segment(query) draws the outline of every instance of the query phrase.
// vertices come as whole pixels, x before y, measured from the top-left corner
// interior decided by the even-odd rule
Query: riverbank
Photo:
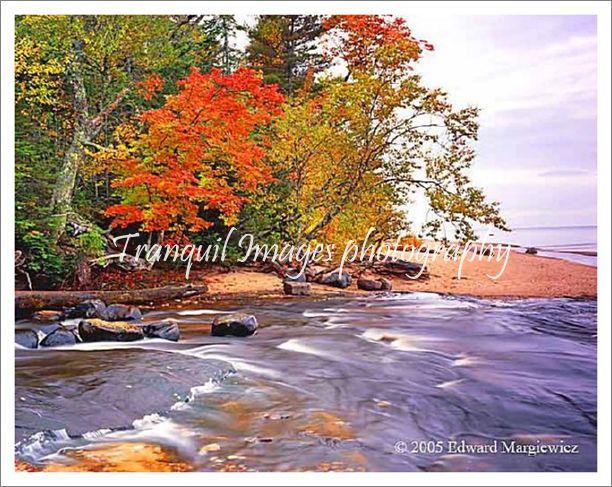
[[[553,298],[558,297],[597,298],[597,267],[554,258],[511,251],[505,269],[496,280],[489,277],[499,275],[504,263],[488,256],[478,256],[474,260],[466,259],[461,266],[461,274],[459,278],[459,261],[444,260],[441,256],[433,260],[425,254],[418,255],[416,262],[421,263],[427,258],[427,276],[416,280],[406,278],[401,274],[383,276],[391,282],[393,292],[432,292],[442,294],[464,295],[482,298]],[[57,307],[46,305],[32,306],[30,302],[41,301],[65,300],[67,294],[77,302],[96,297],[106,299],[95,294],[109,294],[118,293],[128,296],[142,294],[137,303],[145,306],[166,305],[179,302],[184,306],[212,301],[258,297],[289,298],[283,291],[283,279],[269,268],[265,271],[260,267],[218,268],[199,269],[192,271],[190,280],[186,282],[182,270],[168,271],[157,269],[135,273],[118,273],[103,281],[95,291],[39,291],[29,292],[17,291],[16,308],[40,309]],[[317,297],[365,295],[369,292],[358,289],[356,281],[361,269],[349,266],[344,269],[353,275],[352,285],[344,289],[313,283],[311,295]],[[166,290],[177,294],[166,299],[158,298],[159,292]],[[382,277],[368,270],[367,277],[377,278]],[[111,303],[128,301],[113,298],[105,300]],[[196,297],[194,289],[201,289]]]
[[[411,292],[409,291],[468,295],[485,298],[514,298],[597,297],[597,268],[563,260],[511,251],[504,274],[494,280],[487,276],[499,274],[501,263],[482,257],[481,260],[465,261],[461,273],[461,279],[457,278],[459,263],[440,259],[428,263],[429,279],[413,280],[387,276],[392,283],[394,291]],[[205,280],[209,288],[209,293],[199,299],[224,297],[240,295],[283,295],[282,282],[276,275],[248,270],[237,270],[232,272],[218,273],[209,276]],[[339,290],[318,284],[312,284],[313,294],[318,296],[345,294],[367,294],[367,291],[358,290],[355,281],[347,289]]]
[[[469,295],[483,298],[580,297],[597,298],[597,268],[563,260],[511,251],[506,268],[501,276],[495,281],[487,276],[499,274],[501,263],[483,256],[471,262],[466,260],[463,265],[460,279],[457,277],[459,262],[445,261],[441,258],[427,264],[429,275],[428,279],[413,280],[386,276],[391,280],[394,291],[409,292],[433,292],[447,294]],[[250,270],[237,270],[232,272],[216,273],[204,278],[209,287],[209,293],[199,298],[205,300],[212,296],[216,298],[245,295],[283,295],[282,282],[276,275]],[[355,282],[348,288],[341,290],[318,284],[312,284],[313,295],[368,294],[358,289]]]

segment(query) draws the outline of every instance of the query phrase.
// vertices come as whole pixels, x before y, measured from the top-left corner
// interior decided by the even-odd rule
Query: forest
[[[114,16],[17,16],[15,43],[15,260],[17,286],[23,289],[92,288],[103,278],[113,235],[138,232],[143,242],[211,244],[233,227],[266,243],[337,242],[361,238],[374,226],[378,243],[402,234],[439,239],[442,226],[451,225],[457,240],[473,239],[475,224],[506,228],[498,207],[469,179],[479,127],[477,107],[454,107],[443,89],[425,86],[418,72],[418,61],[435,48],[426,40],[415,38],[406,20],[391,16],[363,15],[258,15],[245,23],[230,15]],[[432,216],[423,230],[410,228],[410,204],[417,193],[426,196]]]

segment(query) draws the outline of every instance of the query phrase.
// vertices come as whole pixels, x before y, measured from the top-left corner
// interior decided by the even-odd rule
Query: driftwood
[[[121,303],[138,304],[147,304],[151,302],[163,301],[189,297],[206,293],[208,289],[205,284],[198,285],[174,286],[131,290],[111,291],[16,291],[15,300],[15,306],[17,310],[58,309],[76,305],[88,299],[100,299],[109,304]]]

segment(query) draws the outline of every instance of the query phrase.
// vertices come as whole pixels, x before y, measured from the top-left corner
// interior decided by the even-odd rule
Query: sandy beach
[[[597,296],[597,268],[563,260],[521,253],[512,250],[508,259],[507,267],[499,279],[493,280],[486,275],[497,275],[502,264],[485,258],[464,263],[461,278],[457,278],[459,263],[438,259],[428,264],[429,278],[424,280],[412,280],[400,278],[391,278],[393,290],[405,292],[415,291],[497,298],[560,297],[586,297],[593,298]],[[239,270],[234,272],[213,274],[203,280],[209,285],[209,295],[218,297],[243,294],[264,295],[282,295],[282,281],[276,275],[249,270]],[[350,287],[342,291],[318,284],[313,284],[313,294],[322,295],[342,293],[367,294],[367,292],[359,290],[354,281]]]

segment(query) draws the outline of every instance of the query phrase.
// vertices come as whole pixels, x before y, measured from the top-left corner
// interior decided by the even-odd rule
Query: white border
[[[582,1],[548,2],[485,2],[463,1],[417,2],[367,2],[247,1],[203,2],[168,1],[130,2],[107,1],[3,2],[1,6],[2,61],[1,80],[2,87],[1,180],[2,201],[1,216],[1,248],[2,254],[1,297],[2,311],[0,323],[2,346],[1,416],[2,420],[1,453],[2,485],[105,485],[110,484],[151,485],[181,484],[188,485],[214,484],[223,485],[310,485],[324,482],[342,485],[403,485],[407,483],[425,485],[611,485],[610,466],[610,389],[611,325],[610,300],[611,292],[610,183],[611,179],[610,122],[610,78],[611,40],[610,3]],[[598,293],[600,297],[598,309],[598,473],[426,473],[326,473],[249,473],[243,474],[201,473],[163,474],[156,473],[136,474],[108,473],[39,474],[14,472],[14,316],[14,278],[13,271],[14,235],[14,14],[91,14],[266,13],[393,13],[398,15],[435,14],[440,12],[450,15],[598,15]]]

